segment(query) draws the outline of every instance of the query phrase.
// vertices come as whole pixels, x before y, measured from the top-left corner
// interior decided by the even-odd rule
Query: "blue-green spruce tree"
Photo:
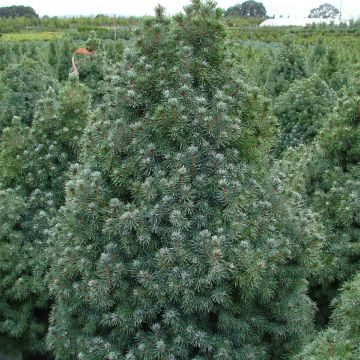
[[[3,130],[0,143],[0,341],[11,348],[19,349],[25,353],[40,354],[46,352],[45,341],[50,303],[49,294],[45,279],[48,265],[47,246],[52,220],[56,214],[56,209],[62,205],[64,200],[64,179],[70,163],[75,161],[77,155],[79,139],[85,124],[90,106],[88,93],[84,86],[79,84],[77,79],[71,79],[60,88],[58,95],[52,88],[36,107],[35,116],[31,127],[28,127],[15,117],[10,126]]]
[[[352,280],[347,282],[342,286],[340,294],[336,297],[332,303],[334,310],[331,316],[331,322],[329,327],[325,330],[319,333],[315,340],[306,346],[300,354],[294,357],[294,360],[326,360],[330,359],[343,360],[351,360],[360,358],[359,326],[360,318],[360,274],[357,274]]]
[[[36,102],[44,95],[46,91],[50,86],[56,88],[57,86],[56,81],[51,77],[49,69],[45,67],[31,59],[24,57],[17,63],[10,63],[0,75],[0,131],[10,124],[13,117],[18,115],[25,124],[30,124],[33,118],[35,106]]]
[[[124,58],[105,79],[108,90],[92,124],[85,131],[80,164],[72,167],[71,176],[66,185],[66,203],[53,230],[53,257],[49,283],[55,300],[47,343],[58,360],[83,359],[91,360],[116,359],[277,359],[297,349],[311,329],[313,305],[306,295],[306,276],[316,265],[315,253],[321,238],[314,215],[302,207],[297,195],[284,187],[278,174],[262,174],[258,165],[269,143],[261,137],[267,136],[271,121],[266,115],[261,97],[250,96],[247,86],[224,52],[224,31],[221,12],[212,1],[193,0],[183,13],[169,20],[159,6],[155,18],[146,18],[138,31],[135,49],[125,51]]]
[[[360,169],[360,128],[359,124],[360,116],[360,98],[359,73],[354,70],[354,80],[341,92],[334,110],[329,116],[314,142],[288,154],[282,164],[283,170],[289,177],[289,182],[293,184],[293,188],[301,193],[313,210],[319,214],[326,229],[327,243],[323,250],[323,270],[319,279],[314,280],[312,293],[313,298],[317,300],[320,311],[318,317],[318,325],[324,325],[327,321],[330,311],[329,304],[341,284],[360,270],[360,248],[359,244],[360,232],[360,183],[359,179]]]
[[[311,142],[322,127],[329,113],[334,110],[336,97],[335,94],[319,76],[313,75],[311,77],[296,81],[291,84],[287,92],[281,94],[276,100],[274,106],[274,115],[278,118],[280,127],[279,136],[276,147],[276,151],[279,156],[284,151],[291,146],[295,148],[301,144]]]
[[[296,80],[300,80],[309,76],[309,67],[305,56],[301,48],[295,44],[293,38],[290,37],[285,39],[280,50],[278,52],[269,70],[265,84],[265,87],[269,96],[276,97],[282,93],[287,91],[292,83]]]

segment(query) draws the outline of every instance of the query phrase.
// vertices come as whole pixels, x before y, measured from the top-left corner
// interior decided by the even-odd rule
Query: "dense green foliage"
[[[319,76],[325,80],[332,89],[339,91],[349,80],[350,75],[348,69],[343,65],[343,61],[341,57],[336,48],[332,47],[328,48],[324,57],[317,65],[319,66]]]
[[[278,154],[290,147],[296,147],[301,144],[311,142],[320,130],[326,118],[328,113],[332,111],[335,98],[335,94],[329,88],[325,82],[320,79],[318,75],[312,75],[314,76],[297,81],[290,85],[289,90],[278,97],[274,106],[274,113],[279,120],[280,126],[280,133],[276,150]]]
[[[0,31],[3,33],[7,33],[17,31],[23,31],[29,28],[36,28],[36,30],[50,31],[63,30],[72,30],[76,29],[89,30],[95,29],[107,32],[103,27],[109,27],[113,26],[118,28],[119,32],[123,27],[136,26],[139,22],[139,18],[133,17],[110,16],[98,15],[99,16],[87,17],[64,17],[52,16],[54,17],[44,16],[39,19],[31,17],[3,18],[0,17]]]
[[[270,96],[278,96],[282,93],[287,91],[292,83],[297,80],[307,77],[309,75],[309,71],[307,61],[300,47],[295,45],[292,39],[286,39],[281,49],[278,53],[269,70],[267,76],[265,86]]]
[[[36,18],[40,17],[38,15],[32,7],[28,6],[20,6],[12,5],[14,6],[0,7],[0,18],[10,18],[21,17]]]
[[[341,290],[339,297],[333,303],[334,310],[331,321],[331,326],[325,331],[320,333],[314,341],[307,346],[301,354],[297,356],[294,360],[326,360],[330,359],[337,360],[351,360],[360,358],[359,328],[360,314],[360,274],[357,274],[353,280],[345,284]]]
[[[358,307],[360,260],[360,119],[359,33],[359,21],[339,26],[316,25],[303,28],[259,28],[264,15],[252,12],[253,1],[232,7],[235,12],[245,5],[243,13],[223,14],[212,1],[193,0],[183,13],[169,19],[158,6],[155,17],[127,18],[105,16],[64,18],[50,17],[0,17],[0,92],[0,354],[13,350],[26,360],[187,359],[295,360],[355,359],[359,357]],[[70,76],[73,55],[77,71]],[[87,48],[74,56],[76,49]]]
[[[79,74],[79,80],[83,82],[88,88],[92,90],[92,95],[93,101],[97,103],[100,101],[102,94],[102,89],[101,84],[105,74],[106,66],[110,59],[107,59],[105,52],[104,45],[100,39],[98,39],[95,32],[91,32],[90,35],[85,44],[86,49],[93,53],[89,55],[80,55],[76,57],[77,66]]]
[[[63,85],[58,95],[51,88],[45,98],[41,99],[37,106],[31,129],[15,118],[8,128],[3,129],[0,150],[0,165],[2,170],[0,177],[0,338],[5,338],[7,343],[13,343],[25,352],[45,352],[44,338],[47,327],[47,320],[49,309],[49,294],[45,280],[46,271],[49,264],[45,249],[50,232],[51,219],[55,216],[56,210],[64,201],[64,176],[70,163],[75,160],[78,149],[78,140],[86,121],[89,108],[89,100],[86,89],[74,79]]]
[[[359,148],[359,111],[360,105],[359,76],[355,74],[354,81],[345,88],[340,95],[335,109],[329,116],[323,128],[314,143],[302,148],[296,152],[290,153],[284,164],[295,188],[307,197],[309,205],[321,216],[327,232],[327,245],[324,249],[324,270],[320,279],[314,279],[314,295],[322,307],[318,317],[321,324],[329,315],[328,304],[335,293],[339,285],[359,270],[360,249],[359,244],[359,183],[359,161],[360,157]]]
[[[360,98],[359,87],[357,78],[355,84],[346,88],[339,100],[335,110],[329,117],[325,125],[314,144],[304,148],[300,152],[292,154],[297,158],[291,164],[299,169],[291,169],[297,189],[308,195],[310,204],[315,207],[323,217],[332,240],[329,241],[332,259],[327,265],[327,269],[331,271],[331,278],[341,278],[355,272],[353,267],[357,268],[359,230],[358,207],[358,180],[360,155],[359,150],[359,116]]]
[[[49,70],[37,62],[29,58],[24,58],[18,63],[10,63],[0,75],[0,131],[4,128],[9,125],[13,116],[19,116],[22,122],[26,124],[30,124],[32,120],[36,103],[49,86],[57,87],[56,81],[50,77]]]
[[[278,184],[282,181],[276,176],[261,175],[258,164],[245,149],[266,131],[268,120],[257,107],[257,117],[249,107],[259,105],[245,102],[248,90],[237,70],[224,55],[224,34],[220,21],[220,13],[211,2],[194,2],[172,21],[164,17],[162,8],[158,8],[156,18],[145,20],[134,47],[109,77],[109,89],[104,103],[96,114],[97,121],[87,129],[84,141],[83,163],[73,169],[74,174],[67,184],[66,206],[62,209],[53,242],[56,256],[52,262],[50,287],[56,299],[52,314],[48,340],[51,348],[60,359],[122,359],[208,358],[219,359],[246,359],[250,356],[259,359],[274,359],[296,350],[312,330],[313,305],[306,295],[306,275],[314,269],[315,255],[321,239],[313,214],[303,208],[296,194],[288,193]],[[257,134],[250,131],[256,120]]]

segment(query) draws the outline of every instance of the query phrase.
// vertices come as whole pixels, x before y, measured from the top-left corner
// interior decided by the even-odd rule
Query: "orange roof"
[[[85,48],[78,48],[75,52],[75,54],[89,55],[93,53],[89,51]]]

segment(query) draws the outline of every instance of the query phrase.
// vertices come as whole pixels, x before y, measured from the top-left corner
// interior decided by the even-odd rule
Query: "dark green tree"
[[[58,79],[61,81],[66,80],[69,76],[69,72],[70,74],[72,64],[71,63],[73,54],[76,49],[76,47],[72,39],[68,37],[61,41],[59,45],[57,68]]]
[[[56,67],[58,62],[57,45],[57,42],[55,41],[51,41],[49,47],[49,53],[48,60],[51,67],[53,69],[56,71]]]
[[[32,7],[28,6],[24,6],[20,5],[21,6],[12,5],[14,6],[10,6],[0,7],[0,18],[3,17],[7,18],[12,17],[12,18],[19,17],[39,18],[38,14],[35,11]]]
[[[91,52],[95,52],[101,50],[102,46],[102,42],[97,36],[96,31],[91,31],[87,40],[86,39],[85,48]]]
[[[326,229],[327,243],[323,251],[323,271],[320,278],[312,281],[312,296],[317,301],[320,309],[318,316],[318,324],[323,325],[327,322],[330,312],[329,305],[340,285],[360,270],[360,248],[359,244],[360,234],[360,203],[359,199],[360,187],[359,175],[360,171],[360,112],[360,97],[359,74],[353,71],[354,78],[351,84],[343,90],[335,109],[329,116],[314,143],[295,152],[290,153],[289,158],[284,163],[290,178],[294,188],[305,196],[308,203],[321,217]]]
[[[107,65],[106,51],[104,51],[102,42],[97,36],[95,31],[92,31],[89,36],[85,44],[85,48],[92,53],[89,55],[79,55],[76,59],[78,74],[80,81],[84,83],[92,92],[93,103],[97,104],[99,102],[102,96],[103,89],[102,88],[102,83]]]
[[[20,117],[22,122],[26,124],[30,124],[32,120],[36,103],[50,86],[57,88],[56,81],[49,75],[47,67],[44,69],[39,63],[27,58],[23,58],[19,63],[11,64],[0,74],[0,131],[4,128],[9,125],[14,115]]]
[[[115,41],[109,41],[105,44],[104,49],[106,52],[106,57],[109,61],[114,63],[119,62],[122,58],[122,57],[124,50],[124,45],[122,40],[119,40]]]
[[[88,92],[75,78],[71,78],[60,90],[59,95],[50,89],[47,96],[39,101],[32,127],[28,127],[15,118],[10,127],[4,129],[0,143],[0,317],[0,339],[14,348],[38,356],[46,351],[44,339],[48,325],[50,299],[45,277],[48,266],[47,244],[51,228],[51,223],[56,214],[56,210],[63,204],[65,175],[70,163],[75,161],[77,155],[79,140],[89,112],[89,99]]]
[[[312,141],[322,127],[329,113],[335,106],[335,94],[319,76],[315,75],[314,76],[297,81],[291,84],[289,90],[279,96],[276,100],[274,107],[274,113],[279,120],[280,128],[280,133],[278,142],[276,146],[276,152],[279,155],[289,147],[296,147],[304,143],[308,143]]]
[[[360,358],[359,328],[360,316],[360,274],[357,274],[354,279],[344,284],[339,295],[332,304],[334,309],[331,319],[331,324],[329,328],[318,335],[315,340],[306,347],[301,354],[295,357],[294,360],[326,360],[330,359],[351,360]]]
[[[295,81],[309,76],[309,71],[307,62],[304,54],[299,46],[297,46],[291,38],[286,38],[281,49],[276,55],[271,67],[270,67],[265,86],[269,96],[277,96],[289,89],[291,83]]]
[[[240,4],[238,4],[228,8],[225,13],[226,16],[233,17],[240,17],[265,18],[267,12],[265,7],[263,3],[252,0],[249,0],[244,2]]]
[[[324,39],[321,37],[319,37],[313,49],[312,53],[310,57],[310,61],[315,72],[319,63],[325,58],[327,51],[327,49],[324,43]]]
[[[146,18],[138,32],[135,49],[126,51],[123,60],[105,80],[109,87],[103,102],[85,133],[81,164],[72,168],[72,175],[66,186],[66,203],[54,228],[52,269],[48,280],[56,301],[52,312],[48,343],[58,359],[144,359],[278,359],[297,348],[311,328],[312,304],[306,294],[306,275],[313,269],[319,236],[317,224],[312,213],[303,209],[297,195],[283,187],[278,175],[262,175],[251,153],[272,123],[256,102],[243,100],[252,98],[237,69],[224,55],[224,29],[221,22],[222,14],[213,1],[194,1],[172,20],[165,17],[163,8],[157,7],[155,18]]]
[[[328,49],[325,56],[323,60],[319,65],[319,71],[318,69],[319,76],[327,82],[332,89],[339,91],[349,80],[349,67],[345,60],[341,56],[337,48],[332,47]]]
[[[264,89],[268,76],[269,71],[272,66],[274,56],[276,56],[276,50],[270,49],[266,49],[266,51],[257,52],[254,58],[255,63],[251,67],[250,73],[253,74],[255,84],[262,89]]]
[[[21,58],[27,58],[37,63],[38,66],[42,68],[44,73],[51,74],[52,74],[49,64],[47,56],[48,49],[44,42],[40,41],[35,41],[31,42],[24,42],[21,47]]]
[[[14,47],[9,44],[6,42],[0,42],[0,71],[3,71],[7,66],[16,62],[17,55],[14,51]],[[0,87],[5,85],[4,84],[0,84]]]
[[[23,153],[28,146],[30,127],[26,126],[22,123],[20,118],[15,116],[12,120],[11,124],[2,131],[0,146],[0,163],[1,165],[0,182],[3,188],[12,187],[18,185],[19,177],[23,175],[24,161]]]

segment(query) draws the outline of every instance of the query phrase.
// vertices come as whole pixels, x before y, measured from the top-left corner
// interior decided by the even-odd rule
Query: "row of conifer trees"
[[[61,82],[43,73],[39,63],[25,59],[22,63],[9,65],[2,73],[0,130],[0,347],[4,353],[19,349],[26,359],[53,358],[60,360],[238,359],[243,360],[314,359],[356,359],[360,357],[359,327],[360,183],[360,77],[356,67],[349,69],[350,76],[330,68],[331,60],[324,61],[318,74],[310,73],[297,46],[287,41],[266,76],[254,85],[227,45],[222,13],[213,1],[192,0],[182,13],[170,18],[161,6],[156,7],[156,15],[145,19],[135,33],[135,44],[125,51],[121,61],[108,63],[100,51],[88,60],[88,74],[82,78],[73,74]],[[86,46],[101,49],[93,36]],[[38,86],[30,92],[26,89],[33,80]]]

